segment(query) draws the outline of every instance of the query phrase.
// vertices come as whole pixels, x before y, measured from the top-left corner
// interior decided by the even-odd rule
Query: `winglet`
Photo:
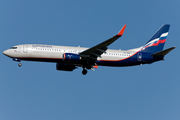
[[[126,25],[123,26],[123,27],[116,36],[120,36],[119,37],[123,35],[124,31],[125,31]]]

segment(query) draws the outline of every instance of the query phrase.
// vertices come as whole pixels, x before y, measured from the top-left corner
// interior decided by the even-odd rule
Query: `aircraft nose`
[[[7,54],[7,50],[3,51],[3,54],[6,55]]]
[[[8,54],[8,50],[4,50],[6,51],[3,51],[3,54],[7,56]]]

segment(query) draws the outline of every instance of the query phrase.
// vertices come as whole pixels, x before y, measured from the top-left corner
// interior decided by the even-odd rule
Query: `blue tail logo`
[[[155,53],[160,51],[163,50],[164,45],[166,41],[168,33],[170,26],[171,25],[166,24],[162,26],[154,35],[143,47],[141,50],[142,52]]]

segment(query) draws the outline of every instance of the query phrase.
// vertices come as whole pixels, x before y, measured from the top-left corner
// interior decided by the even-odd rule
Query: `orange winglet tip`
[[[121,29],[117,35],[118,36],[122,36],[125,30],[126,26],[125,24],[122,29]]]
[[[98,68],[97,64],[96,66],[92,66],[97,69]]]

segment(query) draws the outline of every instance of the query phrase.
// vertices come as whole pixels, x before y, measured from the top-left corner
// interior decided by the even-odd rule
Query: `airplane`
[[[3,54],[9,57],[14,61],[18,61],[19,62],[18,66],[21,67],[22,65],[21,60],[32,61],[48,62],[52,62],[56,63],[56,68],[57,70],[66,71],[72,71],[79,67],[83,68],[82,72],[83,76],[87,74],[87,70],[93,70],[99,66],[104,66],[119,67],[139,65],[146,64],[150,64],[157,61],[164,60],[164,56],[176,47],[173,47],[163,50],[164,44],[165,44],[168,33],[170,26],[169,24],[164,24],[152,37],[146,44],[138,48],[126,50],[116,50],[108,49],[108,46],[111,44],[123,35],[124,31],[125,31],[126,25],[124,25],[120,31],[119,30],[118,34],[107,40],[93,47],[89,48],[82,47],[58,46],[53,45],[35,44],[28,44],[18,45],[11,47],[11,48],[4,51]]]

